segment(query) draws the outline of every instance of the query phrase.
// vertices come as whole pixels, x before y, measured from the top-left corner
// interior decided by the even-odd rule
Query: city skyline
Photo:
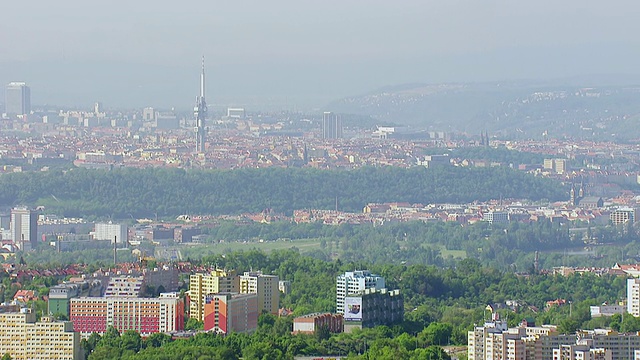
[[[23,80],[34,87],[34,104],[80,105],[99,100],[116,107],[147,106],[188,107],[192,93],[194,58],[185,54],[203,54],[210,59],[210,76],[218,85],[210,94],[222,104],[271,104],[281,107],[321,107],[330,101],[389,85],[417,82],[425,83],[495,81],[514,79],[547,79],[600,74],[638,74],[634,62],[640,48],[634,33],[638,26],[633,20],[640,10],[631,0],[608,4],[595,1],[541,2],[518,4],[493,0],[479,4],[469,1],[450,3],[407,1],[402,6],[377,0],[364,7],[355,2],[308,4],[286,1],[270,4],[254,2],[247,4],[196,4],[200,11],[194,14],[193,8],[170,3],[150,5],[146,0],[127,5],[127,13],[112,3],[95,8],[78,1],[70,1],[65,8],[38,0],[27,9],[24,4],[16,3],[6,5],[7,20],[0,28],[0,82]],[[21,14],[27,11],[39,20],[24,29]],[[170,21],[176,25],[168,28],[163,25]]]

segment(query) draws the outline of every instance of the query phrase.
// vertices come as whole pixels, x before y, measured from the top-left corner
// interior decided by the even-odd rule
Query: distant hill
[[[620,85],[626,82],[640,84],[640,78],[609,78],[603,77],[593,80],[575,78],[544,82],[517,81],[513,82],[422,84],[408,84],[385,87],[363,95],[344,98],[332,103],[326,107],[335,112],[370,116],[382,123],[400,124],[437,131],[465,132],[471,134],[486,130],[497,136],[539,138],[545,130],[550,137],[566,137],[609,139],[631,139],[640,137],[640,85]]]

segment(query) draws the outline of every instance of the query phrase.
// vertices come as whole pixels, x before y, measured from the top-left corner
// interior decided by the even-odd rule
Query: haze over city
[[[241,105],[251,107],[320,108],[329,102],[345,96],[361,94],[383,86],[419,82],[428,83],[561,78],[610,74],[637,75],[636,60],[640,54],[639,23],[640,4],[633,1],[545,1],[516,2],[503,0],[475,1],[326,1],[318,2],[280,1],[270,2],[148,1],[95,3],[82,1],[55,2],[37,0],[28,2],[9,1],[3,4],[3,20],[0,24],[0,83],[27,81],[32,88],[33,104],[54,104],[63,106],[88,105],[98,100],[111,107],[135,107],[148,106],[189,108],[197,92],[198,68],[201,54],[207,59],[210,106]]]

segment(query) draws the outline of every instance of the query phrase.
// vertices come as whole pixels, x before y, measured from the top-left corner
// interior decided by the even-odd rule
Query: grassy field
[[[466,258],[466,251],[462,250],[447,250],[445,246],[442,246],[440,250],[441,253],[443,258],[450,256],[457,259],[462,259]]]

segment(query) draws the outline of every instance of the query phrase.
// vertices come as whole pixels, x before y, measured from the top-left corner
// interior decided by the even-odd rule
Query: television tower
[[[196,105],[194,108],[194,114],[196,121],[196,125],[195,129],[196,135],[196,152],[203,153],[205,152],[205,128],[204,124],[207,113],[207,108],[205,98],[205,78],[204,55],[202,58],[202,70],[200,78],[200,95],[196,99]]]

